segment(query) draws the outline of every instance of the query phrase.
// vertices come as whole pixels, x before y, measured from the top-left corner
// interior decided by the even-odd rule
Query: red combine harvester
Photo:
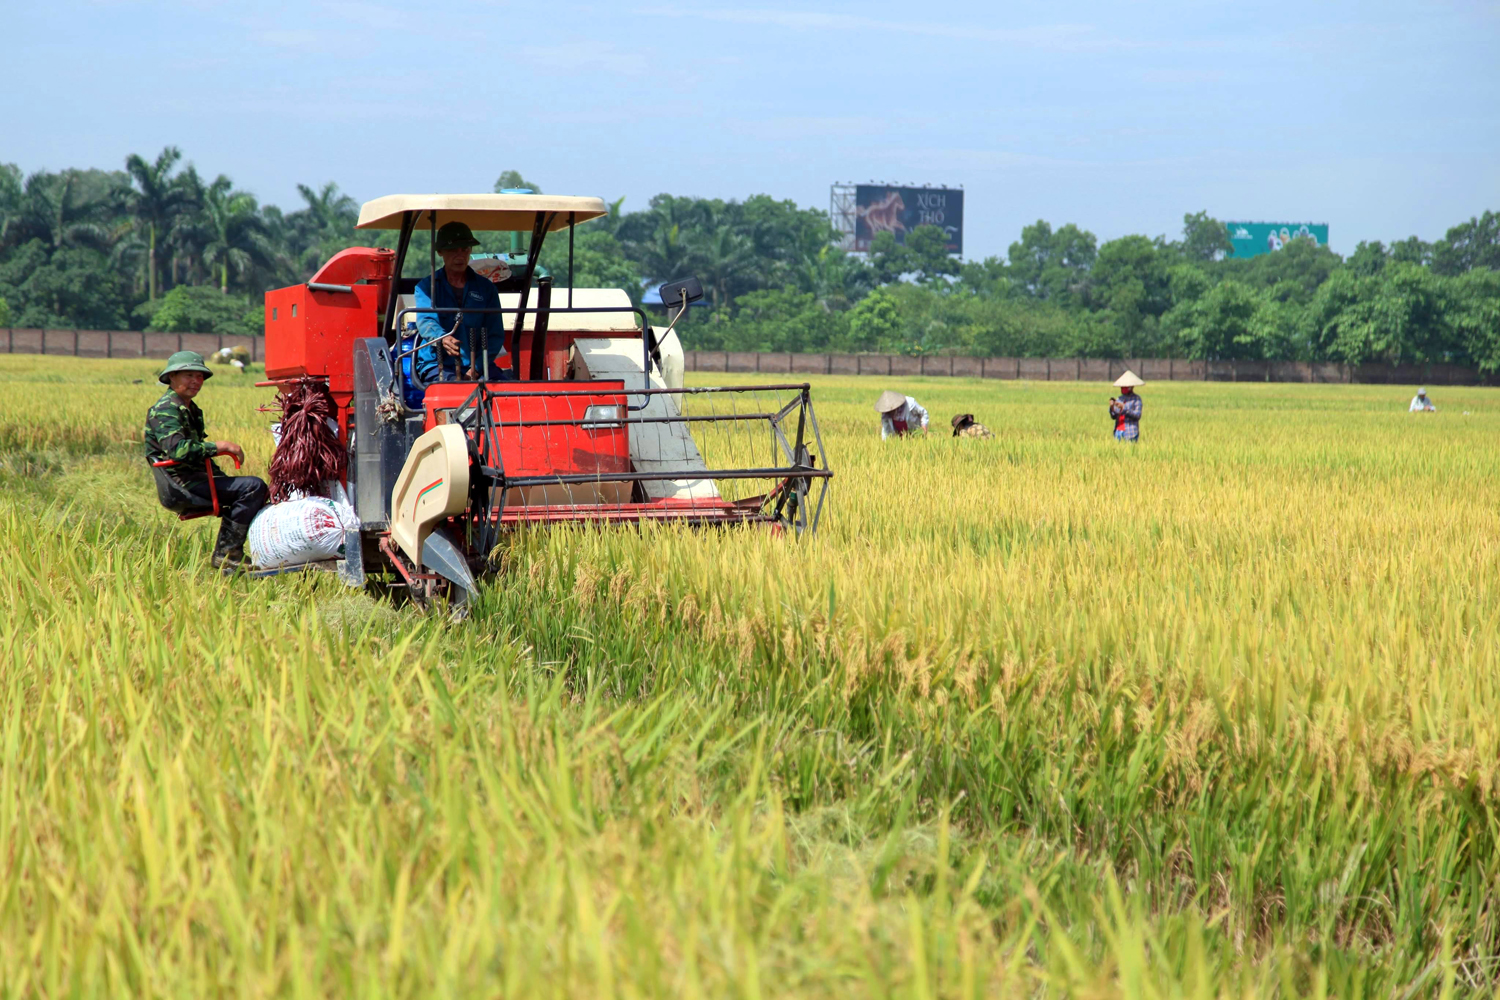
[[[361,526],[347,535],[338,571],[353,586],[375,580],[406,589],[420,605],[445,592],[456,605],[469,602],[500,533],[523,525],[674,523],[697,525],[764,525],[797,533],[816,530],[830,478],[807,384],[684,388],[682,350],[673,327],[702,290],[693,278],[663,286],[663,302],[677,311],[664,331],[656,329],[621,289],[572,289],[573,227],[608,211],[600,198],[504,194],[387,196],[363,205],[357,228],[397,230],[397,249],[350,248],[331,258],[309,282],[266,293],[266,384],[284,386],[304,377],[325,380],[337,405],[340,442],[348,449],[348,492]],[[499,308],[462,310],[503,315],[509,379],[423,383],[417,352],[428,343],[414,338],[417,317],[461,311],[416,305],[416,278],[403,278],[413,235],[459,221],[475,232],[530,234],[528,250],[486,260],[499,291]],[[535,265],[549,234],[568,232],[568,287],[559,287]],[[479,373],[492,371],[477,336],[471,346]],[[436,287],[441,266],[430,249],[427,269]]]

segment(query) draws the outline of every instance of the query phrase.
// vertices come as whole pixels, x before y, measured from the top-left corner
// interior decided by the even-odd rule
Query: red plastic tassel
[[[271,503],[278,503],[290,499],[294,491],[309,495],[324,495],[324,483],[329,480],[344,480],[346,472],[347,456],[328,420],[336,418],[337,408],[328,386],[319,379],[302,378],[281,389],[276,400],[282,411],[280,444],[275,451],[269,467],[272,482]]]

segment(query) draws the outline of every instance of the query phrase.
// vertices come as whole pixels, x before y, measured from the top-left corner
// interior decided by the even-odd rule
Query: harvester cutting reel
[[[529,525],[677,523],[699,526],[761,525],[798,535],[816,530],[831,475],[808,444],[820,441],[806,385],[612,391],[607,397],[618,401],[601,407],[594,402],[601,390],[570,386],[511,388],[477,384],[445,411],[448,420],[417,436],[391,492],[389,532],[380,539],[380,552],[397,571],[414,602],[424,605],[446,589],[460,611],[476,595],[475,572],[484,570],[500,531]],[[740,452],[738,468],[711,468],[689,432],[691,425],[717,422],[730,429],[762,423],[771,428],[772,461],[746,463],[748,452]],[[590,473],[547,471],[535,467],[542,453],[581,455],[580,442],[598,448],[587,460],[597,462],[613,453],[616,464]],[[746,393],[794,390],[792,401],[771,409],[743,405]],[[517,420],[519,399],[534,412],[548,394],[556,398],[545,419]],[[760,479],[773,485],[767,492],[734,498],[730,485]],[[682,396],[709,397],[708,413],[684,414]],[[675,447],[670,460],[662,460],[664,443]],[[627,407],[627,396],[647,400]],[[530,434],[533,444],[518,451]],[[505,472],[507,456],[515,472]]]

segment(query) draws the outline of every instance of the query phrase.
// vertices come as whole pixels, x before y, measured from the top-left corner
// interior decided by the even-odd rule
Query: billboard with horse
[[[861,184],[856,186],[854,250],[867,253],[875,234],[890,231],[898,244],[904,244],[909,233],[920,225],[932,225],[942,230],[947,238],[946,248],[951,253],[962,254],[962,231],[963,193],[962,189],[904,187],[892,185]]]

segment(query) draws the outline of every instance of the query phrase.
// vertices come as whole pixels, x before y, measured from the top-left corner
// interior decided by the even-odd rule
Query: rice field
[[[753,532],[553,531],[513,536],[470,621],[457,624],[347,591],[331,578],[222,579],[207,568],[214,524],[181,523],[158,508],[139,444],[144,411],[159,394],[153,363],[0,356],[0,993],[7,996],[1500,997],[1500,393],[1437,388],[1438,415],[1407,415],[1410,388],[1186,383],[1147,385],[1141,444],[1121,447],[1110,438],[1106,385],[909,379],[899,384],[933,412],[931,438],[881,443],[870,403],[885,385],[869,379],[815,378],[814,397],[836,479],[820,536],[796,543]],[[211,435],[246,445],[248,472],[265,475],[269,393],[226,371],[201,394]],[[972,411],[998,439],[952,440],[946,421]]]

